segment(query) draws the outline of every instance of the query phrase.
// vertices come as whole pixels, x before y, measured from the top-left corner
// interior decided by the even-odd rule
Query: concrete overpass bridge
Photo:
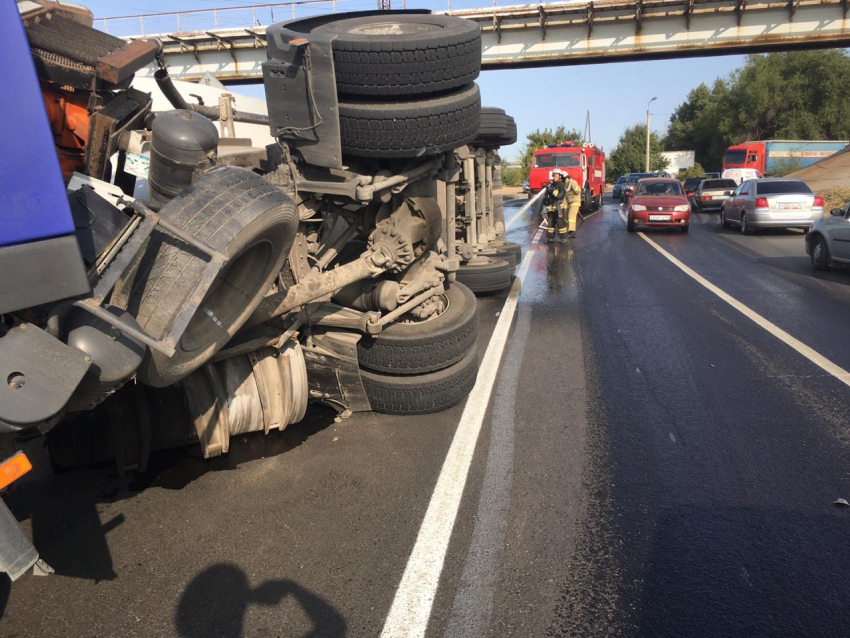
[[[531,5],[495,6],[478,9],[448,10],[444,12],[478,22],[483,30],[483,69],[513,68],[757,52],[805,48],[850,47],[850,23],[847,18],[848,0],[580,0]],[[139,20],[139,35],[161,37],[165,47],[165,60],[174,79],[197,81],[208,71],[222,82],[262,81],[261,63],[266,59],[264,26],[258,24],[257,11],[268,11],[269,5],[238,8],[252,13],[246,20],[255,26],[219,27],[226,12],[238,9],[216,9],[107,19],[99,21],[100,28],[113,31],[118,20]],[[275,22],[296,16],[347,9],[344,0],[305,0],[279,5]],[[150,25],[167,18],[176,25],[168,32],[150,33]],[[182,29],[205,15],[213,20],[209,28]]]

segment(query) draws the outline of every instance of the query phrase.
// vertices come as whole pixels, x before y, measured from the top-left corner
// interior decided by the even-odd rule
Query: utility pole
[[[650,125],[651,119],[650,110],[650,106],[652,102],[658,99],[657,96],[651,99],[648,103],[647,108],[646,135],[646,147],[645,168],[645,172],[650,172],[650,144],[651,132]]]

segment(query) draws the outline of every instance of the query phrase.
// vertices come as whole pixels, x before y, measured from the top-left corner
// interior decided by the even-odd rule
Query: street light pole
[[[651,135],[650,130],[650,123],[651,119],[650,112],[650,106],[652,102],[658,99],[657,96],[651,99],[648,103],[647,108],[646,135],[646,145],[645,168],[645,172],[650,172],[650,139]]]

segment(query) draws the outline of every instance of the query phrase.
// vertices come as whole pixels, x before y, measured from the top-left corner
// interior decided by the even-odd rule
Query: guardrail
[[[294,0],[286,3],[262,4],[155,13],[115,16],[94,19],[94,26],[102,31],[119,36],[147,36],[171,33],[180,33],[244,27],[250,28],[268,25],[285,20],[344,11],[359,11],[379,8],[380,0]],[[441,12],[449,12],[461,8],[478,8],[485,4],[490,6],[490,0],[443,0],[434,2],[416,2],[416,8],[427,8]],[[522,4],[492,0],[492,6]],[[408,0],[397,0],[398,8],[408,9]]]
[[[130,35],[146,36],[172,32],[181,33],[189,31],[215,30],[231,27],[260,26],[295,18],[336,12],[339,4],[352,5],[344,0],[297,0],[292,2],[228,7],[108,17],[94,19],[94,26],[104,32],[119,36]],[[344,6],[342,10],[351,10],[351,6]]]

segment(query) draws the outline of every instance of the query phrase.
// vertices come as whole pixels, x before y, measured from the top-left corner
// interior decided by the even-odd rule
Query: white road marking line
[[[686,274],[724,301],[814,364],[845,384],[850,386],[850,373],[800,341],[707,280],[675,257],[642,232],[637,232],[638,235],[657,251]],[[626,216],[620,211],[621,218],[626,221]]]
[[[531,242],[532,244],[539,243],[539,242],[542,237],[543,233],[543,229],[538,229],[534,235],[533,236]]]
[[[506,225],[506,231],[510,228],[517,219],[528,210],[531,205],[542,195],[543,191],[540,191],[536,196],[523,205],[518,213],[514,215]]]
[[[451,445],[443,465],[416,541],[384,625],[380,638],[421,638],[425,635],[451,535],[455,522],[475,449],[517,306],[522,284],[535,253],[531,251],[526,253],[497,323],[479,369],[477,380],[469,396]]]

